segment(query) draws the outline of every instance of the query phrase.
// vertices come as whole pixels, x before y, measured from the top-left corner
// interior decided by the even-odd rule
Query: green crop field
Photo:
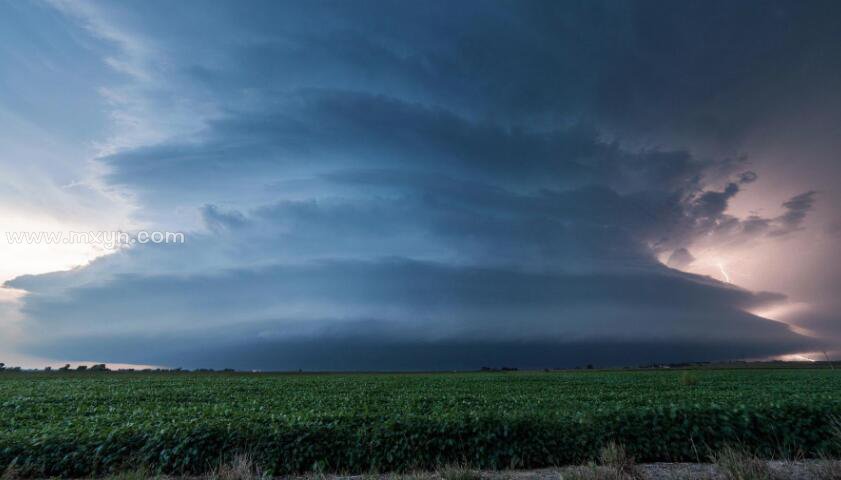
[[[276,474],[314,470],[344,472],[393,471],[428,468],[455,463],[483,468],[539,467],[588,461],[610,440],[621,444],[640,461],[701,460],[721,446],[736,444],[764,456],[837,454],[836,416],[841,414],[841,370],[811,369],[678,370],[408,374],[349,374],[345,375],[186,373],[0,373],[0,470],[9,465],[24,476],[86,476],[103,474],[143,465],[160,472],[198,474],[240,452],[248,452],[266,471]]]

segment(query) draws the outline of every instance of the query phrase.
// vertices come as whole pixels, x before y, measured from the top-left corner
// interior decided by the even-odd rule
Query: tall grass
[[[774,477],[768,463],[745,451],[736,447],[727,446],[714,455],[712,459],[722,475],[728,480],[773,480]]]

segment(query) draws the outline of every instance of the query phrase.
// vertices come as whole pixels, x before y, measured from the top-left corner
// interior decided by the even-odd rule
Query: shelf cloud
[[[124,224],[185,232],[185,243],[134,245],[104,254],[71,270],[17,275],[4,285],[21,291],[15,350],[40,357],[174,366],[254,369],[417,370],[514,366],[533,368],[772,357],[828,349],[841,334],[829,296],[816,298],[810,319],[785,323],[757,314],[803,300],[799,289],[735,272],[732,285],[704,268],[742,254],[747,258],[832,230],[820,223],[838,221],[820,177],[838,177],[838,167],[816,153],[801,167],[805,180],[789,175],[785,188],[761,190],[765,177],[779,178],[784,167],[757,144],[778,121],[811,107],[806,94],[823,91],[837,100],[828,78],[841,75],[838,58],[814,53],[841,40],[826,11],[839,9],[833,2],[663,4],[655,2],[433,2],[201,3],[125,5],[57,2],[48,6],[21,8],[17,16],[59,19],[76,41],[69,46],[104,63],[84,67],[107,118],[84,185],[116,207]],[[29,46],[29,54],[44,61],[64,53]],[[829,264],[819,268],[822,279],[841,271]]]

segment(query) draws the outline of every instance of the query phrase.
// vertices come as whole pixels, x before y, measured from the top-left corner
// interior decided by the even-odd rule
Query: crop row
[[[838,454],[839,438],[834,420],[841,416],[840,379],[833,373],[817,371],[810,373],[703,372],[695,386],[680,384],[677,373],[598,372],[572,375],[506,374],[434,376],[163,376],[116,376],[0,378],[0,469],[11,465],[19,475],[76,477],[99,475],[143,465],[163,473],[200,474],[240,453],[248,453],[268,473],[279,474],[314,470],[344,472],[397,471],[432,468],[455,462],[481,468],[528,468],[586,462],[610,441],[621,443],[639,461],[702,460],[725,445],[737,444],[764,456]]]

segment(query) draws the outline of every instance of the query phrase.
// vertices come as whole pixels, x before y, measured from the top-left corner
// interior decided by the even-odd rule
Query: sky
[[[650,363],[773,358],[812,360],[841,357],[841,189],[841,4],[834,1],[426,1],[179,1],[0,1],[0,362],[34,367],[69,362],[272,370],[423,370],[637,365]],[[182,241],[140,242],[151,233],[181,235]],[[108,243],[117,232],[131,240]]]

